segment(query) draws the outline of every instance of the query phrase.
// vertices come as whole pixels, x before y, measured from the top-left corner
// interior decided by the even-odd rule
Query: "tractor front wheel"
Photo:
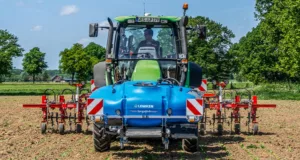
[[[111,137],[107,134],[105,132],[105,128],[103,127],[98,127],[94,122],[93,131],[94,147],[96,151],[101,152],[102,152],[106,151],[110,149]]]
[[[189,152],[196,152],[198,151],[199,141],[198,139],[182,139],[182,147],[184,151]]]

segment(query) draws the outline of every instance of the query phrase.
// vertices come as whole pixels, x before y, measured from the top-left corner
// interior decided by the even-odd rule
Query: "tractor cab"
[[[205,38],[206,27],[187,28],[188,20],[187,16],[180,17],[170,16],[152,16],[148,14],[144,16],[126,16],[116,17],[115,20],[117,22],[116,26],[109,17],[108,22],[109,26],[99,26],[96,23],[90,24],[90,37],[96,37],[98,34],[98,29],[109,29],[108,36],[106,58],[106,62],[101,62],[94,67],[94,73],[95,85],[98,87],[115,84],[120,81],[156,81],[160,79],[167,80],[175,85],[178,85],[188,87],[199,87],[201,84],[202,71],[200,67],[194,63],[188,61],[187,42],[187,29],[195,31],[199,34],[199,38]]]

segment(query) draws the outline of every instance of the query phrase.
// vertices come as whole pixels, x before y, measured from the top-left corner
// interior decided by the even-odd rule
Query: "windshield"
[[[144,25],[130,25],[125,28],[121,28],[120,33],[120,39],[118,57],[120,59],[175,59],[177,58],[174,32],[173,28],[167,25],[155,25],[151,28]]]

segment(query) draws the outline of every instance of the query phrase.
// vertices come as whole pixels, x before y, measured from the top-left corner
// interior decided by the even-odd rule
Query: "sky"
[[[232,42],[238,42],[241,37],[246,35],[254,27],[259,23],[254,19],[255,5],[255,0],[83,0],[0,0],[0,29],[6,29],[19,38],[19,43],[24,50],[24,54],[34,47],[39,47],[41,51],[46,53],[45,59],[48,65],[48,69],[58,69],[59,61],[59,53],[66,48],[70,48],[73,44],[78,43],[86,45],[90,42],[94,42],[103,46],[106,46],[107,31],[101,31],[98,38],[88,38],[88,29],[89,23],[98,23],[105,24],[107,17],[113,18],[118,16],[133,15],[143,15],[144,11],[144,2],[146,11],[153,15],[176,16],[183,16],[182,6],[184,2],[189,4],[188,16],[205,16],[231,29],[236,36]],[[22,69],[22,58],[14,58],[13,63],[14,67]]]

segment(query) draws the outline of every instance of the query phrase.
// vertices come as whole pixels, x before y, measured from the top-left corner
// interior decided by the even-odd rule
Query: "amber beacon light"
[[[183,5],[183,9],[186,10],[188,10],[188,3],[184,3]]]

